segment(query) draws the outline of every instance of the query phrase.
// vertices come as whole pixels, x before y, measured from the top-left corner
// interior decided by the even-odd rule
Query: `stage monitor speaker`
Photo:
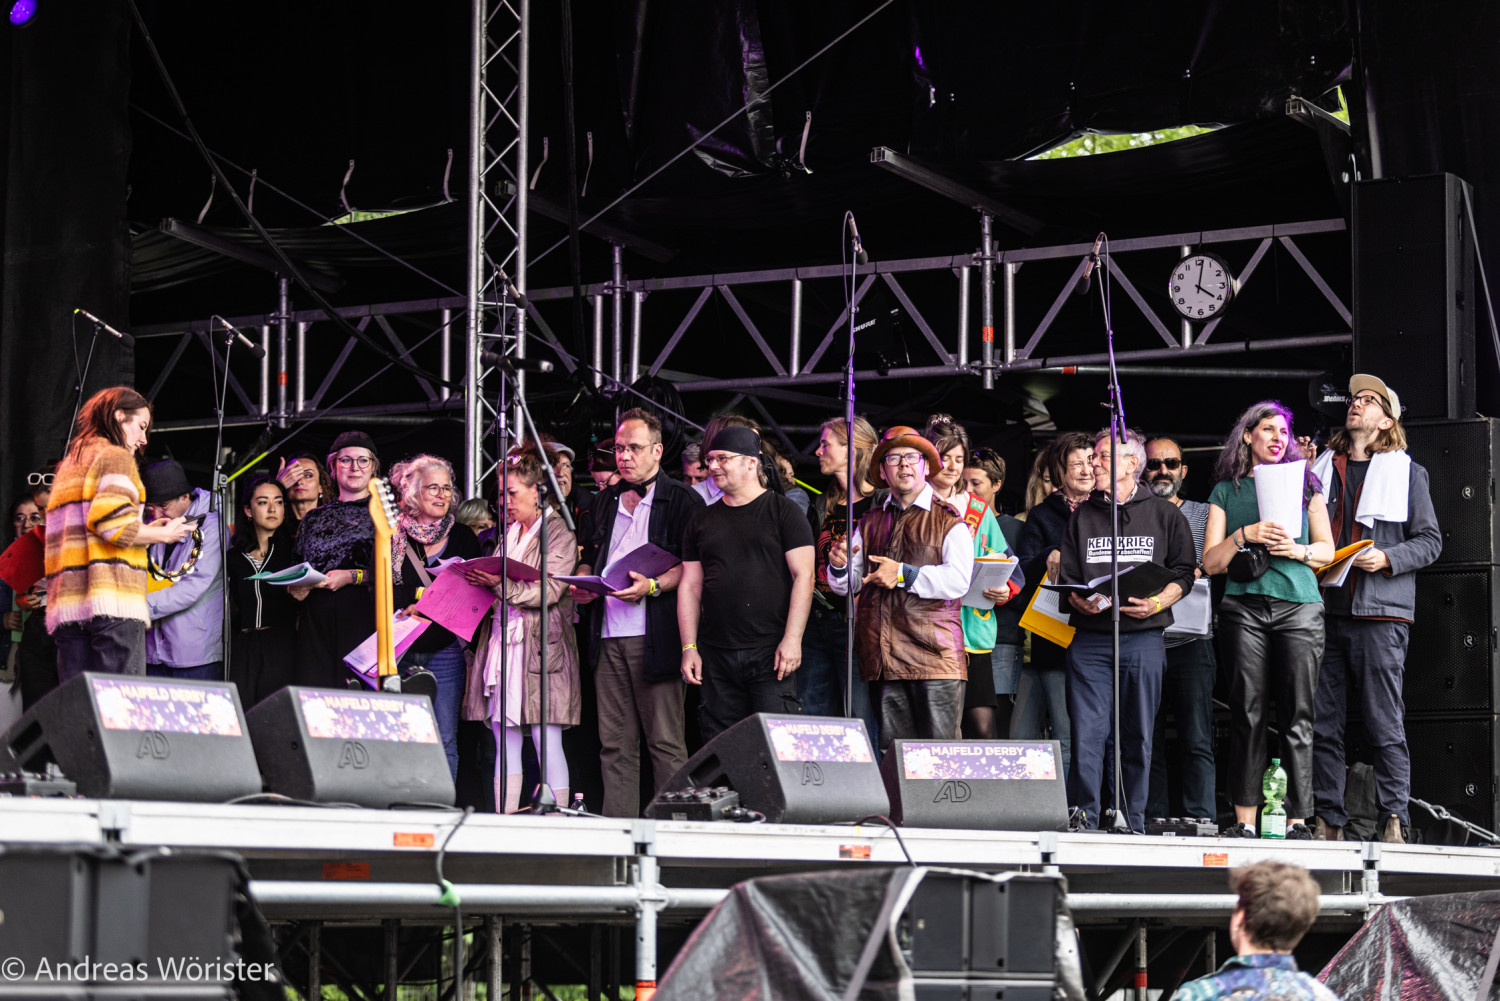
[[[1352,207],[1354,371],[1374,373],[1390,381],[1400,395],[1405,418],[1461,419],[1473,416],[1475,408],[1475,317],[1481,306],[1474,282],[1474,245],[1466,215],[1467,184],[1452,174],[1419,176],[1356,182]]]
[[[318,802],[340,802],[383,808],[396,804],[430,803],[451,806],[456,794],[430,700],[427,696],[292,686],[280,690],[256,705],[248,715],[249,730],[267,790],[296,799]]]
[[[57,849],[29,846],[7,848],[0,856],[0,952],[18,968],[5,970],[6,986],[26,997],[228,998],[237,996],[226,982],[243,956],[236,938],[236,890],[239,880],[234,858],[223,854],[198,855],[188,852],[166,856],[112,854],[104,849]]]
[[[881,773],[889,798],[891,819],[905,827],[1030,831],[1066,829],[1068,819],[1060,743],[1056,741],[957,740],[941,741],[895,740],[881,761]]]
[[[5,748],[25,769],[38,770],[48,760],[55,761],[84,797],[220,802],[261,792],[261,779],[234,683],[106,674],[84,673],[51,692],[18,720],[4,737]]]
[[[1500,755],[1500,735],[1494,715],[1407,715],[1404,729],[1410,754],[1411,796],[1445,808],[1451,813],[1492,832],[1500,831],[1500,813],[1497,809],[1496,785]],[[1346,734],[1347,760],[1373,763],[1373,751],[1361,725],[1351,720]],[[1419,811],[1412,807],[1412,821],[1417,822]]]
[[[1500,690],[1500,658],[1497,654],[1500,620],[1500,567],[1481,566],[1421,571],[1417,573],[1415,617],[1410,629],[1404,676],[1403,695],[1407,713],[1489,713],[1497,710],[1496,697]]]
[[[983,876],[951,870],[929,869],[914,890],[898,926],[897,939],[905,944],[903,954],[915,978],[924,979],[935,977],[1033,979],[1049,985],[1055,979],[1057,912],[1061,895],[1060,880],[1054,876],[1011,873],[998,876]]]
[[[1500,463],[1500,422],[1490,417],[1455,421],[1428,421],[1404,424],[1410,456],[1427,470],[1434,513],[1443,537],[1443,547],[1436,564],[1500,564],[1500,526],[1495,517],[1496,478]]]
[[[673,819],[673,804],[662,795],[691,787],[727,787],[738,793],[741,806],[765,815],[767,822],[806,824],[848,823],[886,812],[888,803],[865,725],[858,719],[789,715],[755,714],[732,726],[707,743],[667,783],[647,807],[647,817]]]

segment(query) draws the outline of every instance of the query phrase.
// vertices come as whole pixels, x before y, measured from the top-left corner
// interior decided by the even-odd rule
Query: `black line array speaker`
[[[1402,399],[1405,417],[1453,420],[1473,416],[1475,406],[1475,315],[1480,306],[1474,283],[1474,246],[1466,215],[1467,184],[1452,174],[1360,181],[1354,187],[1352,215],[1354,370],[1375,373],[1393,382]]]
[[[1422,421],[1404,425],[1411,457],[1427,469],[1434,511],[1445,542],[1437,564],[1500,564],[1500,525],[1495,518],[1496,475],[1500,467],[1500,422],[1491,417],[1452,421]],[[1404,392],[1398,383],[1397,392]]]
[[[665,785],[647,808],[646,817],[672,819],[673,803],[662,795],[688,788],[726,787],[738,793],[740,805],[763,814],[770,823],[828,824],[853,822],[872,815],[884,814],[890,805],[863,721],[845,718],[790,715],[754,714],[724,731],[699,750]]]
[[[1495,714],[1470,715],[1431,714],[1423,716],[1406,716],[1405,728],[1411,763],[1411,796],[1443,807],[1463,819],[1492,831],[1500,830],[1500,813],[1497,809],[1495,762],[1500,761],[1500,731]],[[1346,735],[1348,761],[1374,761],[1361,726],[1351,720]],[[1418,811],[1413,807],[1413,822],[1418,821]]]
[[[1496,710],[1500,683],[1500,632],[1500,574],[1494,565],[1420,571],[1416,578],[1416,612],[1410,631],[1404,679],[1403,694],[1407,713],[1488,713]]]

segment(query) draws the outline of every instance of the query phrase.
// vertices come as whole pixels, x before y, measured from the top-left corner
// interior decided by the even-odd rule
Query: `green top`
[[[1261,595],[1298,603],[1322,602],[1322,598],[1314,570],[1299,560],[1273,555],[1265,573],[1256,580],[1248,582],[1226,581],[1226,595]],[[1232,481],[1221,481],[1215,485],[1208,502],[1224,511],[1226,519],[1226,537],[1232,536],[1235,530],[1260,521],[1253,477],[1245,477],[1236,484]],[[1295,541],[1303,545],[1308,544],[1309,536],[1307,512],[1304,505],[1300,534]]]
[[[961,622],[964,635],[966,652],[973,654],[990,652],[994,649],[997,632],[996,608],[980,609],[965,605],[961,609]],[[1004,553],[1010,548],[990,506],[985,512],[974,538],[974,553],[975,557]],[[968,500],[968,492],[961,492],[966,507]],[[960,493],[956,493],[948,498],[950,505]],[[960,518],[965,515],[961,509]]]

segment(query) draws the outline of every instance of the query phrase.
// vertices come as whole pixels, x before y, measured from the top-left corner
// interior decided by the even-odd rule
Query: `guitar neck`
[[[386,505],[382,503],[382,493],[388,489],[379,479],[371,479],[370,510],[375,529],[375,540],[373,573],[375,585],[375,610],[378,676],[383,678],[397,674],[392,627],[394,611],[391,553],[393,529]]]

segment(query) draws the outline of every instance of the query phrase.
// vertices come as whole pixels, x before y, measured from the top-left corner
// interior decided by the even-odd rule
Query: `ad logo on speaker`
[[[804,762],[803,768],[802,781],[803,786],[810,785],[821,786],[824,781],[824,774],[818,762]]]
[[[943,782],[932,802],[937,803],[943,802],[958,803],[967,802],[972,796],[971,787],[965,782],[953,780]]]
[[[170,745],[165,735],[158,731],[149,731],[143,733],[137,752],[137,758],[150,757],[157,760],[165,760],[169,758],[171,752]]]
[[[369,766],[370,760],[369,752],[362,744],[356,741],[346,741],[341,750],[338,767],[345,768],[363,769]]]

